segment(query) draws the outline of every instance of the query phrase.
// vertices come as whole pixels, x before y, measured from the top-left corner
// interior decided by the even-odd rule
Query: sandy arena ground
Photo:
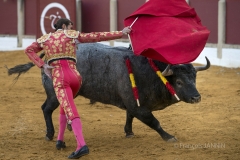
[[[197,87],[202,97],[202,101],[197,104],[188,104],[181,102],[171,106],[161,111],[157,111],[153,113],[167,132],[176,136],[179,142],[174,143],[168,143],[162,140],[160,136],[154,131],[136,119],[134,119],[133,126],[133,130],[135,137],[126,139],[123,128],[125,123],[125,111],[113,106],[98,103],[93,105],[89,105],[89,100],[83,97],[79,97],[75,99],[82,120],[85,139],[90,150],[90,154],[80,159],[87,160],[167,160],[206,159],[236,160],[240,159],[240,88],[240,68],[234,69],[212,66],[209,70],[198,73],[197,82]],[[76,141],[72,132],[66,130],[65,135],[65,140],[67,148],[59,151],[55,147],[57,132],[53,141],[45,141],[45,123],[42,112],[41,106],[46,97],[44,90],[41,83],[40,71],[37,67],[33,67],[30,71],[22,75],[15,85],[13,85],[13,80],[16,76],[8,76],[5,66],[12,67],[19,64],[24,64],[29,61],[26,55],[21,51],[14,51],[10,52],[0,52],[0,84],[1,88],[0,93],[0,160],[62,160],[66,159],[69,154],[75,150]],[[56,133],[58,130],[58,108],[53,115],[53,119]]]

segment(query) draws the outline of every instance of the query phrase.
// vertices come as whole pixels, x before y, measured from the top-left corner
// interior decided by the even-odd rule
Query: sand
[[[179,142],[173,143],[168,143],[162,140],[158,134],[138,120],[134,118],[133,127],[133,131],[136,135],[132,138],[125,138],[124,128],[125,122],[125,111],[114,106],[97,103],[91,106],[88,99],[79,96],[75,100],[82,120],[84,137],[90,150],[90,154],[81,158],[84,160],[152,160],[171,159],[175,160],[196,159],[228,159],[235,160],[240,159],[240,88],[240,68],[233,69],[215,66],[211,66],[209,70],[197,73],[197,88],[202,97],[202,101],[197,104],[189,104],[180,102],[161,111],[152,112],[160,122],[162,127],[169,133],[176,136]],[[23,160],[59,160],[66,159],[69,154],[75,150],[76,143],[73,132],[66,130],[65,135],[65,140],[67,148],[63,150],[57,150],[55,147],[58,129],[58,117],[59,109],[56,109],[53,114],[53,120],[56,132],[53,141],[45,141],[45,133],[46,129],[41,106],[46,98],[45,92],[42,86],[40,71],[37,67],[33,67],[30,71],[22,75],[17,82],[13,84],[15,76],[8,76],[5,66],[12,67],[19,64],[24,64],[30,62],[23,51],[10,51],[8,52],[0,52],[0,82],[1,87],[0,94],[0,160],[8,160],[12,159]]]

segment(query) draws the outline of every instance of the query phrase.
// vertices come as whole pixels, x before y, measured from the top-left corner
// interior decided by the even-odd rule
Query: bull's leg
[[[178,140],[173,136],[164,131],[160,125],[159,121],[154,117],[150,110],[144,107],[138,107],[140,108],[136,108],[133,110],[129,110],[130,114],[131,114],[135,117],[137,118],[151,128],[155,130],[159,133],[163,140],[170,142],[174,142]]]
[[[125,134],[126,132],[126,137],[129,138],[134,136],[134,134],[132,130],[132,124],[134,116],[132,116],[127,110],[126,112],[126,123],[124,128]]]
[[[46,123],[46,127],[47,131],[45,139],[48,140],[52,140],[54,136],[55,131],[54,128],[52,120],[52,115],[53,111],[57,108],[59,104],[57,100],[55,100],[51,101],[51,99],[47,99],[42,106],[42,110],[44,115],[44,118]]]

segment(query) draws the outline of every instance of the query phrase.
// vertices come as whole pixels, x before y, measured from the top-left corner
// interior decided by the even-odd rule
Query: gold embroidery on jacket
[[[51,33],[47,34],[46,34],[37,39],[38,44],[39,43],[42,43],[48,40],[51,35]]]
[[[78,38],[79,34],[79,31],[71,30],[64,30],[64,33],[67,37],[72,38]]]
[[[74,38],[70,38],[65,34],[63,30],[59,30],[51,34],[51,35],[45,43],[43,43],[43,48],[46,54],[45,54],[47,62],[48,63],[53,60],[68,58],[72,59],[76,61],[75,44],[72,43],[72,40],[74,40]],[[73,37],[76,36],[78,37],[78,32],[70,29],[68,33],[66,29],[66,33],[71,36]]]
[[[62,34],[62,32],[60,31],[58,31],[52,34],[52,36],[56,39],[58,39]]]
[[[60,53],[49,55],[51,56],[46,56],[47,63],[52,60],[55,60],[63,58],[70,58],[75,60],[76,62],[76,58],[75,54],[71,54],[70,52],[66,53]]]

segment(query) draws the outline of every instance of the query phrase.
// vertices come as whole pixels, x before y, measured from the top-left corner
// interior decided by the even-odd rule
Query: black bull
[[[133,118],[135,117],[151,128],[158,132],[165,141],[177,141],[174,137],[163,130],[159,122],[152,113],[152,111],[161,110],[173,104],[178,102],[174,96],[172,96],[163,83],[149,64],[147,58],[142,56],[135,56],[132,51],[124,47],[112,47],[97,43],[87,43],[83,44],[79,44],[77,52],[77,68],[83,79],[81,88],[77,94],[95,101],[116,106],[122,109],[126,110],[126,123],[124,129],[127,137],[133,136],[132,126]],[[165,70],[168,65],[154,60],[154,62],[160,71],[164,71],[166,78],[175,90],[180,100],[189,103],[195,103],[200,102],[201,97],[196,88],[196,75],[197,71],[205,70],[210,67],[210,61],[206,58],[207,62],[207,66],[202,66],[194,67],[192,64],[176,65],[171,66],[170,69]],[[46,140],[52,140],[55,132],[52,120],[52,113],[59,105],[59,104],[54,91],[52,82],[42,71],[42,82],[46,92],[47,98],[42,107],[47,129]],[[139,95],[140,107],[138,106],[134,97],[127,67],[125,62],[126,58],[129,58],[134,76]],[[8,70],[9,75],[16,73],[20,74],[29,70],[34,65],[31,63],[22,65],[18,65]]]

